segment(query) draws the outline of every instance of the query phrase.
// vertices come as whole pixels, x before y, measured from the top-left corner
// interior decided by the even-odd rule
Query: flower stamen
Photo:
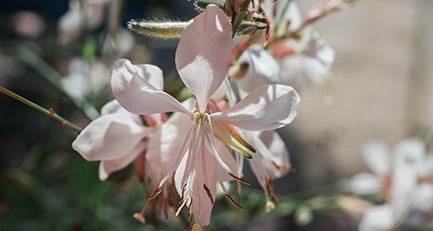
[[[214,203],[212,195],[209,189],[206,185],[207,184],[203,184],[203,186],[207,193],[209,198],[212,205],[214,205]]]
[[[226,194],[225,195],[238,209],[243,210],[244,210],[243,207],[242,207],[231,198],[230,195]]]

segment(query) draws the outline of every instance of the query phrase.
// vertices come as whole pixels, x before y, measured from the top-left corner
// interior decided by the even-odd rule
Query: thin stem
[[[25,104],[36,109],[53,118],[60,122],[62,127],[63,126],[68,127],[75,131],[79,133],[83,130],[82,129],[74,124],[55,113],[53,110],[48,110],[38,105],[23,97],[16,94],[17,93],[12,92],[5,88],[1,86],[0,87],[0,92],[1,92]]]
[[[232,38],[234,38],[237,32],[238,28],[240,25],[243,19],[249,4],[252,1],[250,0],[244,0],[244,1],[241,7],[240,11],[232,15],[237,15],[234,17],[236,17],[233,23],[232,28]]]
[[[278,28],[281,24],[283,19],[284,19],[284,15],[286,14],[288,7],[289,9],[289,5],[291,1],[292,0],[287,0],[287,1],[283,9],[283,11],[282,11],[277,23],[274,29],[274,33],[277,33],[278,29]]]

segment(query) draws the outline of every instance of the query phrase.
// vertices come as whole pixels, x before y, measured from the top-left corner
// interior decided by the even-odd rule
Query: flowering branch
[[[0,87],[0,92],[1,92],[25,104],[38,110],[47,115],[48,115],[53,118],[60,122],[60,125],[63,126],[68,127],[75,131],[79,133],[83,130],[82,129],[74,124],[55,113],[52,109],[48,110],[40,106],[21,96],[20,96],[13,92],[1,86]]]

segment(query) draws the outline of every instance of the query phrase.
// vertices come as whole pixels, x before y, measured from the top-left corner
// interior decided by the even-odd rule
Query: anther
[[[135,213],[133,216],[133,217],[142,223],[145,224],[145,218],[139,213]]]
[[[237,177],[230,173],[229,174],[230,176],[236,180],[245,184],[249,186],[252,185],[250,183],[245,180],[242,179]]]
[[[154,195],[148,197],[147,200],[151,200],[157,197],[162,191],[163,188],[162,185]]]
[[[235,206],[241,210],[245,210],[237,203],[227,194],[224,195],[235,205]]]
[[[181,211],[185,206],[188,200],[188,198],[186,198],[181,201],[182,202],[181,206],[180,206],[175,214],[175,216],[179,216],[179,215]]]
[[[214,201],[213,200],[212,195],[208,187],[204,184],[203,185],[203,186],[207,193],[212,205],[214,205]]]

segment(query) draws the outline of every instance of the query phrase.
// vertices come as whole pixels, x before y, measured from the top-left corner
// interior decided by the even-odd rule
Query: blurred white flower
[[[383,155],[384,151],[384,146],[378,143],[370,143],[368,147],[369,151],[367,157],[369,165],[375,173],[382,174],[388,172],[392,163],[392,181],[389,194],[385,196],[385,204],[379,205],[367,210],[362,219],[359,226],[359,230],[391,230],[397,227],[401,224],[411,211],[416,210],[426,211],[431,209],[433,204],[433,189],[432,185],[418,183],[420,175],[420,169],[425,163],[426,158],[425,145],[420,139],[410,139],[402,141],[396,145],[392,162],[385,163],[388,158]],[[382,156],[376,159],[384,162],[374,162],[372,158],[377,158],[372,154],[374,149]]]
[[[58,31],[60,35],[60,40],[65,43],[69,42],[81,34],[85,30],[92,30],[97,28],[101,26],[103,22],[104,16],[104,9],[106,5],[112,1],[110,0],[71,0],[69,4],[69,10],[63,15],[59,19],[57,27]]]
[[[103,89],[107,87],[110,81],[110,73],[104,63],[100,59],[95,59],[90,63],[86,61],[81,58],[76,57],[71,60],[68,67],[69,73],[68,75],[61,79],[61,83],[66,92],[70,95],[78,99],[83,99],[90,94],[99,94]]]

